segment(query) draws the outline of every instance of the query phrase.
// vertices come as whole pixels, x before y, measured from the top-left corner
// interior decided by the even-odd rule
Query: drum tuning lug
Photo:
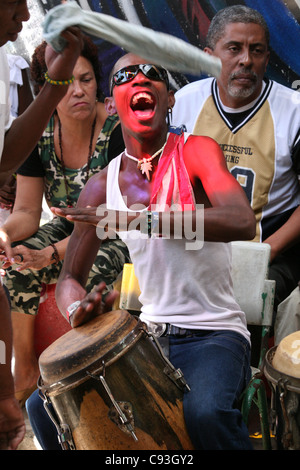
[[[69,425],[63,423],[59,423],[54,415],[50,406],[51,405],[51,401],[45,393],[43,402],[44,408],[52,422],[56,428],[58,440],[63,450],[76,450],[76,447],[73,438],[71,430]]]
[[[179,389],[185,389],[189,392],[191,390],[187,382],[186,381],[182,372],[180,369],[176,369],[166,356],[163,351],[161,346],[157,338],[146,330],[144,330],[148,337],[152,339],[156,346],[158,351],[160,354],[166,365],[164,369],[164,373],[168,376],[170,380],[172,380]]]
[[[131,435],[135,441],[139,441],[134,431],[134,421],[132,405],[128,402],[115,402],[112,406],[109,411],[108,416],[111,420],[113,422],[124,432]],[[117,403],[117,407],[115,406]]]
[[[117,402],[114,397],[104,377],[105,368],[103,364],[103,375],[96,376],[88,371],[85,373],[92,378],[101,382],[112,404],[108,414],[109,418],[124,432],[131,435],[135,441],[139,441],[134,431],[134,420],[133,416],[132,405],[128,402]]]
[[[179,386],[179,388],[186,388],[188,392],[189,391],[191,390],[187,382],[186,381],[182,372],[181,369],[169,369],[167,366],[164,371],[164,372],[173,382]]]
[[[61,424],[59,427],[58,440],[63,449],[70,450],[76,450],[76,448],[73,440],[72,433],[69,426],[66,424]]]

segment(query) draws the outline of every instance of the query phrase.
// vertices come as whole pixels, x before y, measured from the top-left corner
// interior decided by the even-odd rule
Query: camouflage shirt
[[[76,205],[79,195],[85,184],[87,172],[87,162],[80,169],[63,168],[60,160],[55,153],[54,142],[54,117],[52,117],[45,130],[41,138],[35,151],[17,172],[25,176],[35,176],[44,178],[44,194],[49,207],[63,207],[67,206],[67,196],[64,177],[65,173],[69,196],[72,205]],[[113,146],[117,148],[120,147],[119,151],[110,157],[108,150],[112,132],[118,123],[118,115],[106,117],[107,118],[97,139],[95,150],[90,161],[90,166],[89,177],[106,167],[112,157],[114,157],[124,149],[122,138],[119,144]]]

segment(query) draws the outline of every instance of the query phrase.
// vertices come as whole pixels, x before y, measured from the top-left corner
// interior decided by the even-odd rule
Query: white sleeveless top
[[[153,238],[149,239],[138,231],[117,232],[128,247],[141,290],[140,300],[142,307],[141,319],[146,322],[167,323],[183,328],[210,330],[233,330],[243,335],[249,340],[250,336],[247,329],[245,315],[234,299],[231,275],[231,245],[225,243],[205,242],[200,250],[186,250],[186,239],[177,240],[173,239]],[[109,163],[107,177],[107,208],[112,210],[129,211],[122,196],[118,181],[122,153]]]

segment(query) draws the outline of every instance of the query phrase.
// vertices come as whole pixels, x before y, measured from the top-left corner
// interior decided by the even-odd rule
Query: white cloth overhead
[[[9,129],[14,119],[11,113],[11,107],[9,95],[9,68],[6,53],[4,47],[0,47],[0,161],[1,159],[4,143],[5,132]]]
[[[198,48],[180,39],[168,34],[154,31],[148,28],[121,20],[105,14],[87,11],[82,10],[75,1],[69,1],[50,10],[44,18],[43,27],[43,34],[46,41],[59,53],[65,46],[65,39],[59,35],[62,31],[71,26],[78,26],[85,32],[95,37],[101,38],[121,47],[128,52],[132,52],[142,57],[146,60],[159,64],[171,71],[175,71],[185,73],[189,73],[196,76],[206,73],[214,76],[218,76],[221,70],[221,60],[208,54]]]
[[[22,86],[23,84],[22,70],[29,68],[29,66],[25,59],[20,56],[16,55],[7,54],[7,58],[9,66],[10,72],[10,91],[11,111],[12,115],[16,117],[18,116],[18,107],[19,103],[18,94],[18,86]]]

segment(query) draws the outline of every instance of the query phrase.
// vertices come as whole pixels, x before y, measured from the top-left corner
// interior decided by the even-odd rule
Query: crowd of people
[[[271,247],[270,279],[276,280],[276,298],[274,308],[274,332],[276,341],[299,328],[297,312],[291,306],[299,294],[299,230],[300,114],[291,90],[266,77],[270,52],[268,27],[263,17],[251,8],[237,5],[220,10],[210,22],[205,52],[221,59],[222,69],[219,77],[196,80],[175,93],[170,87],[168,72],[158,64],[149,64],[143,57],[128,52],[116,61],[109,78],[111,96],[104,98],[98,85],[101,74],[96,45],[74,26],[62,33],[68,44],[60,54],[42,42],[32,57],[31,74],[35,89],[35,98],[22,115],[13,120],[10,113],[8,68],[2,46],[0,50],[1,73],[7,98],[0,106],[0,185],[13,173],[17,173],[17,191],[12,213],[0,228],[0,243],[6,276],[0,291],[1,338],[6,344],[6,363],[0,365],[0,449],[16,449],[24,437],[25,428],[21,406],[35,388],[39,370],[33,343],[33,329],[43,283],[57,283],[56,299],[59,310],[75,328],[110,310],[117,294],[112,289],[112,283],[122,271],[124,263],[133,262],[141,291],[141,319],[151,328],[159,326],[160,338],[168,339],[168,356],[174,367],[181,369],[190,388],[183,398],[184,418],[194,449],[252,449],[249,433],[236,404],[250,377],[251,339],[245,317],[234,297],[231,278],[231,240],[244,240],[269,243]],[[55,428],[43,409],[43,404],[35,390],[26,403],[30,421],[43,449],[60,449]],[[0,46],[15,39],[29,17],[27,1],[14,2],[12,6],[0,0]],[[200,250],[186,250],[184,223],[195,229],[204,220]],[[54,215],[50,223],[40,226],[43,195]],[[107,214],[114,215],[114,233],[107,237]],[[11,370],[12,349],[15,357],[14,377]],[[101,205],[107,209],[101,216],[95,209]],[[172,127],[168,127],[167,117],[172,115]],[[133,210],[137,203],[145,210]],[[179,226],[183,239],[176,237]],[[169,227],[164,223],[167,211]]]

